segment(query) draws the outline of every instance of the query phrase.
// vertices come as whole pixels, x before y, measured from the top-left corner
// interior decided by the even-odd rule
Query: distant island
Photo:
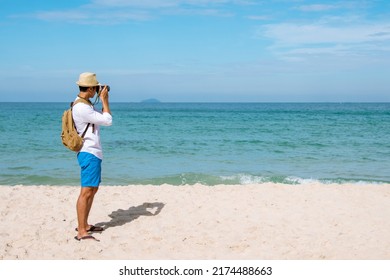
[[[141,103],[161,103],[161,101],[158,101],[160,100],[153,98],[149,98],[151,99],[142,100]]]

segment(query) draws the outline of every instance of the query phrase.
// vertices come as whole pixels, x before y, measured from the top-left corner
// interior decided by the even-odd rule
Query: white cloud
[[[269,20],[270,18],[270,16],[266,15],[250,15],[245,17],[248,19],[258,21],[262,21]]]
[[[225,9],[227,4],[242,5],[246,6],[255,4],[250,0],[141,0],[92,0],[87,4],[67,10],[54,10],[40,11],[27,15],[13,15],[14,18],[32,17],[40,20],[51,21],[63,21],[72,23],[87,24],[116,24],[131,21],[141,21],[150,20],[163,15],[196,15],[220,17],[229,17],[235,14]]]
[[[324,65],[332,65],[336,68],[340,69],[352,65],[365,65],[375,63],[381,63],[388,60],[390,49],[390,22],[374,23],[360,22],[354,24],[350,23],[337,26],[334,23],[330,24],[321,24],[317,23],[307,24],[288,23],[270,24],[265,25],[261,28],[260,37],[271,40],[271,44],[268,50],[277,58],[283,61],[304,63],[303,62],[311,63],[309,65],[324,67]]]
[[[81,11],[75,10],[71,11],[60,11],[40,12],[35,13],[35,17],[41,20],[51,21],[55,20],[74,21],[83,21],[88,19],[89,17],[87,13]]]
[[[54,11],[37,12],[33,16],[38,19],[48,21],[62,21],[74,23],[85,24],[115,24],[128,21],[130,20],[139,21],[149,20],[153,18],[149,13],[141,11],[111,11],[106,13],[93,11],[89,10],[84,10],[78,9],[80,10]]]
[[[330,10],[337,8],[339,6],[334,5],[322,4],[312,4],[310,5],[303,5],[298,7],[297,9],[306,12],[318,12]]]
[[[345,26],[338,26],[340,27],[315,24],[279,23],[281,24],[272,24],[264,25],[262,35],[273,40],[276,44],[287,45],[297,45],[328,44],[342,44],[361,43],[365,42],[390,40],[390,23],[380,24],[364,24]]]
[[[162,8],[177,7],[185,5],[196,6],[205,6],[226,4],[249,5],[255,4],[255,1],[245,0],[141,0],[143,1],[137,0],[93,0],[92,4],[101,6],[116,7],[127,7],[150,8]]]
[[[143,1],[135,0],[93,0],[91,4],[94,5],[110,7],[128,7],[149,8],[157,8],[174,7],[179,5],[181,1],[179,0],[167,0],[163,1],[159,0],[141,0]]]

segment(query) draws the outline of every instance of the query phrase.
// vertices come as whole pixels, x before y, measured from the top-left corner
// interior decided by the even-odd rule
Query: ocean
[[[246,184],[272,182],[297,185],[312,181],[324,183],[390,183],[390,103],[112,103],[113,123],[112,127],[102,127],[102,143],[104,151],[102,186],[106,185],[161,184],[181,185],[201,183],[210,186],[220,184]],[[75,153],[65,148],[60,140],[62,112],[68,108],[69,103],[0,103],[0,185],[79,185],[79,169]]]

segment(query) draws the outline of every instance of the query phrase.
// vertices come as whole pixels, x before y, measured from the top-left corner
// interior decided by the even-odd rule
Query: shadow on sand
[[[107,229],[111,227],[121,226],[131,222],[135,220],[141,216],[154,216],[158,215],[161,211],[165,204],[160,202],[150,203],[146,202],[141,205],[135,207],[133,206],[126,210],[120,209],[117,210],[108,215],[111,219],[110,221],[97,223],[96,226],[100,226]]]

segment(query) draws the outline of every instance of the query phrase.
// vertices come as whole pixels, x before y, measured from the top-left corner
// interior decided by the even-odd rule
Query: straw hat
[[[84,87],[92,87],[100,85],[96,78],[96,74],[94,73],[86,72],[80,74],[79,79],[76,83],[78,85]]]

